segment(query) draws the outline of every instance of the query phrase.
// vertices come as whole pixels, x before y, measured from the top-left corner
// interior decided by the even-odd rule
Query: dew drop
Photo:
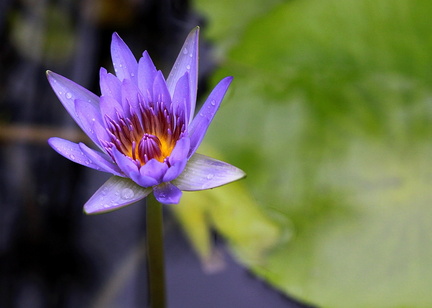
[[[185,67],[189,70],[191,68],[190,65],[188,65]]]
[[[186,48],[183,49],[183,54],[187,54],[188,53],[188,49]]]
[[[60,96],[61,95],[64,93],[61,91],[58,92]]]
[[[71,99],[72,98],[72,94],[69,92],[68,91],[65,95],[67,99]]]
[[[192,59],[193,55],[192,52],[191,54],[190,52],[189,57],[191,57]]]
[[[69,159],[75,160],[75,155],[71,154],[69,157],[71,158]]]
[[[216,104],[215,100],[211,100],[211,102],[210,102],[212,106],[215,106]]]
[[[132,78],[133,77],[136,75],[133,73],[130,74]]]
[[[128,200],[134,197],[134,191],[132,189],[128,188],[124,188],[121,192],[121,195],[122,199]]]
[[[214,178],[214,174],[208,174],[207,177],[208,180],[212,180],[210,179]]]

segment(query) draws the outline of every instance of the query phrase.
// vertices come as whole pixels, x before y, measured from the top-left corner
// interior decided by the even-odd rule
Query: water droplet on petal
[[[187,54],[188,53],[188,49],[186,48],[183,49],[183,54]]]
[[[214,176],[214,174],[208,174],[207,177],[208,180],[211,180]]]
[[[65,95],[67,99],[71,99],[72,98],[72,94],[69,92],[68,91]]]
[[[212,106],[215,106],[216,104],[215,100],[213,100],[210,102]]]
[[[132,189],[128,188],[124,188],[121,192],[121,197],[126,200],[128,200],[134,197],[134,191]]]
[[[68,157],[70,157],[70,159],[75,160],[75,156],[72,154]]]
[[[190,65],[188,65],[185,67],[189,70],[191,68]]]
[[[191,57],[192,59],[193,55],[192,52],[191,54],[190,52],[189,57]]]

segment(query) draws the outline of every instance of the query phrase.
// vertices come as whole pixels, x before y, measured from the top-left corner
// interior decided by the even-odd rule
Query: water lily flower
[[[227,77],[221,80],[212,91],[200,110],[195,117],[198,70],[198,48],[199,28],[197,27],[188,36],[167,79],[155,67],[147,52],[137,61],[128,47],[115,32],[112,37],[111,52],[115,76],[102,67],[100,70],[100,97],[72,81],[51,71],[46,72],[48,79],[53,89],[63,105],[76,122],[94,143],[99,150],[93,149],[82,143],[76,143],[56,137],[50,138],[48,142],[55,151],[74,162],[91,168],[113,174],[111,178],[96,192],[84,206],[85,213],[97,213],[111,211],[138,201],[152,193],[159,202],[166,204],[175,204],[179,202],[183,191],[196,191],[217,187],[244,177],[245,172],[227,163],[196,153],[210,123],[214,117],[233,77]]]

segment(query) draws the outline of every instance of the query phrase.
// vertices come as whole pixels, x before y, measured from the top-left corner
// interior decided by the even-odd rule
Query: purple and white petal
[[[180,191],[177,187],[170,183],[163,183],[159,185],[154,187],[153,189],[156,200],[163,204],[178,204],[181,198],[182,194],[181,189]]]
[[[98,147],[103,148],[100,143],[100,137],[103,137],[97,135],[98,130],[95,129],[95,125],[104,126],[104,123],[102,119],[99,106],[96,106],[85,101],[78,99],[75,102],[75,108],[77,116],[79,119],[83,130],[87,135]]]
[[[93,164],[99,167],[99,169],[98,170],[113,174],[119,176],[124,177],[125,175],[120,169],[112,160],[110,156],[103,153],[101,153],[90,148],[84,144],[80,142],[79,147],[84,154],[91,160]]]
[[[101,169],[100,165],[96,163],[83,152],[78,144],[61,138],[53,137],[48,140],[49,145],[58,153],[68,159],[74,162],[82,165],[96,170],[105,171]]]
[[[143,176],[151,177],[155,179],[157,182],[155,185],[160,183],[164,175],[167,171],[168,167],[165,163],[160,162],[155,159],[150,159],[145,165],[141,166],[140,170],[140,174]]]
[[[171,165],[171,166],[167,171],[164,176],[162,180],[164,182],[169,182],[173,180],[179,176],[184,170],[187,163],[187,162],[186,158],[185,160],[176,162],[175,164]]]
[[[59,99],[65,108],[68,112],[82,129],[82,126],[80,121],[77,116],[74,103],[77,99],[88,102],[90,105],[98,106],[99,102],[99,97],[93,93],[83,87],[72,81],[66,78],[51,71],[47,71],[47,77],[50,84]]]
[[[169,157],[168,156],[168,161],[170,164],[174,164],[178,162],[179,161],[187,160],[187,156],[190,148],[190,137],[186,136],[177,141],[177,142]]]
[[[195,117],[189,127],[189,134],[191,141],[189,156],[190,157],[193,155],[199,146],[206,132],[218,109],[233,78],[231,77],[226,77],[219,82],[210,94],[208,98],[201,108],[199,112]]]
[[[117,120],[118,116],[119,115],[123,116],[123,108],[119,102],[112,97],[108,96],[101,96],[100,101],[100,112],[103,118],[105,124],[105,116],[108,116],[110,119]]]
[[[224,185],[242,178],[247,175],[240,169],[225,162],[196,153],[189,160],[182,174],[179,175],[176,179],[171,182],[182,191],[193,191],[209,189]]]
[[[167,84],[169,92],[173,97],[177,83],[182,76],[187,72],[189,72],[189,89],[190,93],[189,97],[190,101],[190,117],[187,122],[191,121],[194,114],[197,92],[198,70],[198,59],[199,37],[199,27],[197,27],[192,30],[186,39],[184,44],[169,75],[167,79]]]
[[[188,125],[191,118],[192,106],[189,95],[190,95],[189,86],[189,73],[185,73],[179,80],[176,85],[172,100],[173,109],[176,113],[180,114],[184,113],[186,120],[185,121]],[[177,110],[180,108],[182,110]]]
[[[143,97],[141,95],[140,91],[137,86],[137,85],[128,79],[124,79],[122,83],[122,102],[121,102],[123,110],[123,115],[127,117],[129,117],[130,116],[132,111],[139,110],[139,104],[144,101]]]
[[[84,211],[88,214],[97,214],[112,211],[136,202],[144,198],[152,192],[152,188],[144,188],[139,186],[130,179],[113,176],[105,182],[87,202],[84,206]]]
[[[121,100],[121,83],[119,79],[115,76],[112,74],[107,72],[106,68],[101,68],[100,71],[100,80],[101,96],[109,96],[120,102]]]
[[[170,92],[169,92],[164,78],[161,71],[158,71],[154,80],[153,89],[153,102],[155,103],[159,102],[163,102],[167,108],[171,105],[171,97]]]
[[[153,90],[152,92],[153,85],[157,70],[150,57],[146,50],[140,59],[138,63],[138,86],[146,100],[150,100],[153,96]]]
[[[136,59],[129,48],[119,36],[116,32],[112,36],[111,51],[111,55],[114,68],[117,77],[122,81],[125,79],[129,79],[134,81],[136,84],[137,74],[137,63]]]
[[[113,156],[115,161],[118,166],[122,171],[122,172],[128,176],[133,173],[137,173],[139,172],[139,168],[136,162],[135,162],[129,157],[120,152],[116,147],[112,147],[111,150]]]

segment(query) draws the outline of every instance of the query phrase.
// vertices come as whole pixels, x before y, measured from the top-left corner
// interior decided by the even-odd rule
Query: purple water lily
[[[195,153],[201,142],[233,78],[227,76],[214,88],[198,114],[194,117],[196,101],[198,69],[198,46],[199,28],[195,28],[188,36],[167,79],[155,67],[147,52],[137,61],[128,47],[115,32],[112,37],[111,51],[115,75],[109,73],[102,67],[100,71],[100,97],[68,79],[52,72],[47,72],[48,80],[63,105],[81,128],[101,151],[94,150],[82,143],[76,143],[56,137],[49,139],[49,143],[58,153],[75,162],[91,168],[113,174],[111,178],[96,192],[84,206],[85,213],[107,212],[130,204],[142,199],[152,192],[158,201],[165,204],[175,204],[179,202],[183,191],[192,191],[208,189],[226,184],[244,177],[245,172],[227,163]]]

